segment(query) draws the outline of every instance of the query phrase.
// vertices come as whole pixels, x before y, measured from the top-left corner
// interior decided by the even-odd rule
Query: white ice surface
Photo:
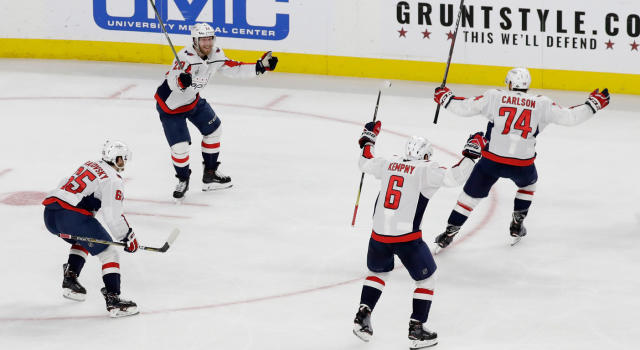
[[[372,117],[379,80],[275,74],[243,82],[216,77],[203,93],[223,121],[222,171],[232,177],[236,186],[226,191],[201,193],[200,136],[192,126],[192,184],[184,205],[178,207],[169,201],[175,180],[167,146],[152,97],[167,67],[158,65],[0,59],[0,265],[2,269],[0,300],[0,349],[329,349],[406,349],[413,282],[399,262],[373,315],[374,337],[367,345],[351,334],[352,321],[359,299],[374,200],[380,185],[372,178],[366,177],[356,228],[349,227],[360,176],[356,163],[361,125]],[[640,217],[637,156],[640,148],[640,97],[613,94],[611,105],[592,120],[573,128],[551,126],[539,136],[537,165],[540,181],[526,225],[530,234],[516,247],[510,247],[507,230],[516,186],[505,180],[499,181],[490,197],[482,202],[464,228],[460,242],[437,256],[439,280],[428,326],[439,333],[439,349],[637,349],[640,330]],[[89,292],[83,304],[61,298],[61,266],[66,260],[69,245],[45,231],[38,199],[85,160],[96,159],[105,138],[121,139],[130,145],[134,157],[126,169],[125,206],[141,244],[160,245],[174,226],[183,232],[168,253],[121,253],[123,297],[136,301],[142,311],[138,316],[116,320],[108,318],[99,289],[102,283],[97,259],[90,257],[80,279]],[[484,118],[460,119],[443,110],[438,125],[431,124],[435,107],[431,96],[435,84],[398,81],[383,95],[378,116],[384,122],[376,153],[387,156],[401,151],[405,134],[427,135],[438,147],[434,157],[446,166],[452,164],[469,133],[486,127]],[[428,245],[442,229],[461,189],[442,189],[427,207],[423,228]],[[538,91],[567,106],[584,102],[586,92]],[[458,95],[481,94],[487,87],[452,85]],[[15,205],[26,198],[32,205]]]

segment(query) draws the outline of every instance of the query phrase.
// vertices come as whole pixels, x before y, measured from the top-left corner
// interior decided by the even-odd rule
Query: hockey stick
[[[456,26],[450,48],[444,76],[442,84],[441,83],[440,88],[444,88],[446,84],[447,79],[451,61],[455,43],[456,42],[457,34],[462,13],[463,8],[464,0],[461,0],[460,5],[458,16],[456,22]],[[433,124],[437,124],[439,114],[441,105],[438,104],[435,114]]]
[[[177,54],[164,25],[161,19],[158,11],[153,1],[154,0],[149,0],[154,10],[157,19],[166,38],[173,53],[175,58],[179,65],[181,70],[184,68],[180,65],[180,59],[179,59]]]
[[[126,244],[122,242],[109,241],[91,238],[61,233],[57,235],[61,238],[100,244],[119,246],[126,246]],[[139,245],[139,249],[156,252],[165,253],[172,246],[174,242],[177,238],[180,232],[178,228],[174,228],[171,232],[169,236],[163,246],[158,248],[154,247],[148,247]]]
[[[363,171],[361,175],[360,183],[354,210],[351,226],[353,227],[355,224],[356,217],[359,205],[359,201],[360,199],[364,176],[365,174]],[[382,90],[385,88],[389,88],[391,86],[391,82],[389,81],[385,81],[384,86],[379,89],[375,108],[373,118],[373,122],[375,123],[377,116],[378,109]]]

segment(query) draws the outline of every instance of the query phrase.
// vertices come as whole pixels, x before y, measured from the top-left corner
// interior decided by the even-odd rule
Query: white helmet
[[[199,50],[199,38],[206,37],[212,37],[214,42],[213,43],[214,47],[216,38],[215,31],[208,23],[195,23],[191,28],[191,35],[195,49]]]
[[[511,89],[517,89],[528,90],[531,82],[531,76],[529,72],[526,68],[512,68],[507,74],[505,79],[505,83],[508,87],[511,82]]]
[[[120,141],[113,141],[107,140],[104,145],[102,151],[102,160],[106,162],[115,166],[117,171],[120,172],[124,170],[124,166],[120,167],[117,164],[117,157],[122,157],[122,159],[125,163],[131,160],[132,155],[127,145]]]
[[[425,155],[427,155],[427,159],[430,160],[432,156],[433,152],[433,147],[430,141],[425,138],[417,136],[411,136],[407,141],[405,151],[405,155],[406,159],[413,160],[424,160]]]

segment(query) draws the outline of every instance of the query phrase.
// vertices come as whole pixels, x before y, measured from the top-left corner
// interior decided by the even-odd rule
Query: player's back
[[[112,181],[121,181],[116,171],[104,161],[87,161],[80,166],[69,178],[62,179],[57,188],[48,193],[48,202],[53,202],[52,198],[56,198],[71,206],[91,211],[96,211],[101,207],[102,193],[102,188]]]
[[[502,163],[517,165],[527,165],[534,162],[535,154],[536,137],[545,125],[544,119],[552,101],[543,96],[538,96],[518,91],[490,90],[487,94],[488,102],[483,112],[492,122],[487,131],[487,137],[490,143],[482,155],[490,159]]]
[[[405,160],[399,157],[395,157],[385,161],[382,167],[381,182],[381,189],[376,202],[373,220],[373,230],[376,235],[397,237],[419,232],[423,214],[429,199],[439,187],[438,185],[442,180],[441,172],[433,170],[438,168],[437,163],[426,161],[413,161]],[[392,238],[390,242],[396,240]]]

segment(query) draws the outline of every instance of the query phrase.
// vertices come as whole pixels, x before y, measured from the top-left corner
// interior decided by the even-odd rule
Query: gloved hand
[[[485,149],[487,142],[483,132],[477,132],[471,135],[470,135],[463,149],[462,154],[465,157],[472,159],[476,159],[481,157],[481,152]]]
[[[192,75],[189,73],[187,73],[183,72],[182,74],[181,72],[178,78],[178,84],[181,89],[185,89],[190,86],[191,86],[192,82]]]
[[[365,124],[364,129],[360,138],[358,142],[360,148],[364,148],[368,144],[375,145],[376,139],[381,129],[381,121],[369,122]]]
[[[610,96],[607,87],[601,92],[599,92],[599,89],[595,89],[589,96],[586,102],[585,102],[592,110],[595,114],[599,110],[605,108],[609,104],[610,100]]]
[[[460,230],[460,226],[456,226],[448,224],[445,232],[441,234],[436,237],[435,242],[436,243],[442,248],[446,248],[452,241],[455,236],[459,231]]]
[[[139,247],[135,234],[131,228],[130,228],[128,232],[124,238],[121,241],[127,245],[123,249],[128,252],[133,253],[137,251]]]
[[[256,66],[256,73],[258,74],[262,74],[266,71],[274,71],[278,62],[278,58],[274,56],[272,56],[272,51],[268,51],[257,61]]]
[[[446,86],[444,87],[437,87],[435,90],[434,94],[434,98],[435,102],[442,106],[446,108],[448,105],[450,101],[453,96],[453,92],[448,88]]]

